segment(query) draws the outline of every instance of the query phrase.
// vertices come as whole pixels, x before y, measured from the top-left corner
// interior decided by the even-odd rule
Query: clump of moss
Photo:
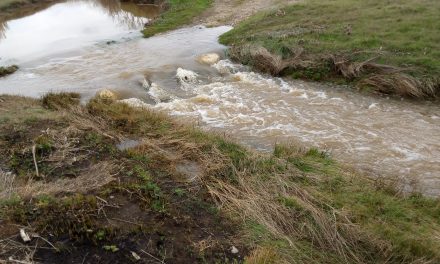
[[[20,68],[16,65],[11,65],[13,66],[0,67],[0,77],[2,77],[12,74],[18,70]]]

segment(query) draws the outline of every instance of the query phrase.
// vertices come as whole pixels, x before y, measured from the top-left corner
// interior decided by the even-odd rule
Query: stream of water
[[[82,94],[85,101],[90,98],[98,91],[105,88],[115,90],[121,98],[139,98],[153,108],[165,111],[176,117],[191,120],[206,128],[224,131],[248,146],[267,151],[280,142],[298,142],[330,151],[335,159],[348,163],[372,176],[397,177],[408,183],[416,183],[413,187],[431,196],[440,196],[440,105],[428,102],[411,102],[363,95],[348,88],[298,81],[287,81],[255,73],[240,65],[232,63],[223,57],[225,47],[217,43],[218,36],[231,29],[228,27],[205,28],[199,26],[182,29],[147,39],[142,38],[139,30],[158,13],[154,6],[124,8],[117,2],[110,8],[100,2],[77,1],[57,4],[30,16],[8,21],[0,41],[0,65],[17,64],[21,67],[18,72],[0,80],[0,93],[14,94],[38,97],[50,91],[74,91]],[[211,66],[200,64],[196,59],[200,54],[215,52],[223,56],[221,61]],[[181,84],[176,78],[176,71],[181,68],[198,74],[193,82]],[[151,88],[145,89],[145,79],[152,83]]]

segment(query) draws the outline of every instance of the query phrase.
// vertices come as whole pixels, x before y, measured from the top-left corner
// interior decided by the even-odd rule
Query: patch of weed
[[[206,9],[211,6],[213,0],[196,0],[192,1],[184,0],[168,0],[170,7],[169,9],[150,25],[149,25],[142,31],[145,37],[150,37],[162,32],[165,32],[170,30],[175,29],[191,22],[192,19]]]

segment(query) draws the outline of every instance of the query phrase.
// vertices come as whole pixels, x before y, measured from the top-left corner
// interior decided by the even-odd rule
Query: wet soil
[[[187,184],[181,173],[175,170],[173,162],[184,164],[189,162],[175,153],[176,149],[166,147],[167,145],[156,146],[153,142],[166,142],[166,138],[157,140],[157,134],[143,138],[144,144],[125,150],[118,150],[116,146],[120,141],[110,135],[102,136],[71,122],[63,121],[74,113],[67,113],[52,115],[53,111],[47,110],[33,100],[32,107],[33,119],[22,127],[28,133],[16,133],[15,138],[9,138],[8,133],[22,122],[20,113],[29,117],[29,113],[23,111],[25,99],[13,97],[2,97],[3,105],[16,110],[14,118],[5,119],[0,127],[0,158],[6,169],[22,179],[15,184],[26,184],[30,177],[34,184],[45,182],[48,190],[40,195],[33,193],[18,201],[4,199],[0,205],[0,260],[12,259],[21,261],[26,259],[40,263],[241,263],[248,250],[240,240],[240,224],[218,210],[215,202],[203,185]],[[105,162],[112,163],[111,170],[98,172],[89,176],[98,178],[102,174],[113,179],[110,183],[91,190],[71,189],[56,192],[49,190],[62,179],[78,177],[69,173],[72,169],[86,171]],[[86,156],[84,160],[71,163],[68,150],[53,142],[52,147],[45,150],[51,153],[37,153],[39,169],[45,168],[52,173],[46,177],[34,178],[32,155],[20,155],[27,152],[30,145],[37,144],[35,139],[45,136],[48,127],[56,133],[65,135],[65,144],[82,151],[76,153],[77,157]],[[23,243],[19,234],[19,228],[24,228],[34,238],[28,243]],[[53,163],[56,151],[67,153],[66,158],[60,160],[62,169],[54,169],[59,163]],[[237,254],[231,254],[232,245],[241,251]],[[65,133],[68,129],[76,129],[74,134]],[[24,162],[16,163],[12,161],[18,157]],[[76,141],[78,145],[68,145]],[[163,149],[158,153],[157,148]]]

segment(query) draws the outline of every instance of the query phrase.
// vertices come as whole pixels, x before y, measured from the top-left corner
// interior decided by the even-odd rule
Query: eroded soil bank
[[[358,1],[327,1],[307,0],[292,5],[284,1],[282,6],[274,6],[269,10],[261,12],[238,24],[234,29],[221,37],[221,42],[231,46],[230,57],[264,72],[281,76],[351,84],[362,90],[422,99],[435,99],[440,93],[439,63],[440,59],[439,46],[440,41],[438,13],[440,9],[440,3],[434,0],[420,1],[411,0],[399,1],[371,1],[359,3]],[[231,11],[233,17],[236,11]]]

